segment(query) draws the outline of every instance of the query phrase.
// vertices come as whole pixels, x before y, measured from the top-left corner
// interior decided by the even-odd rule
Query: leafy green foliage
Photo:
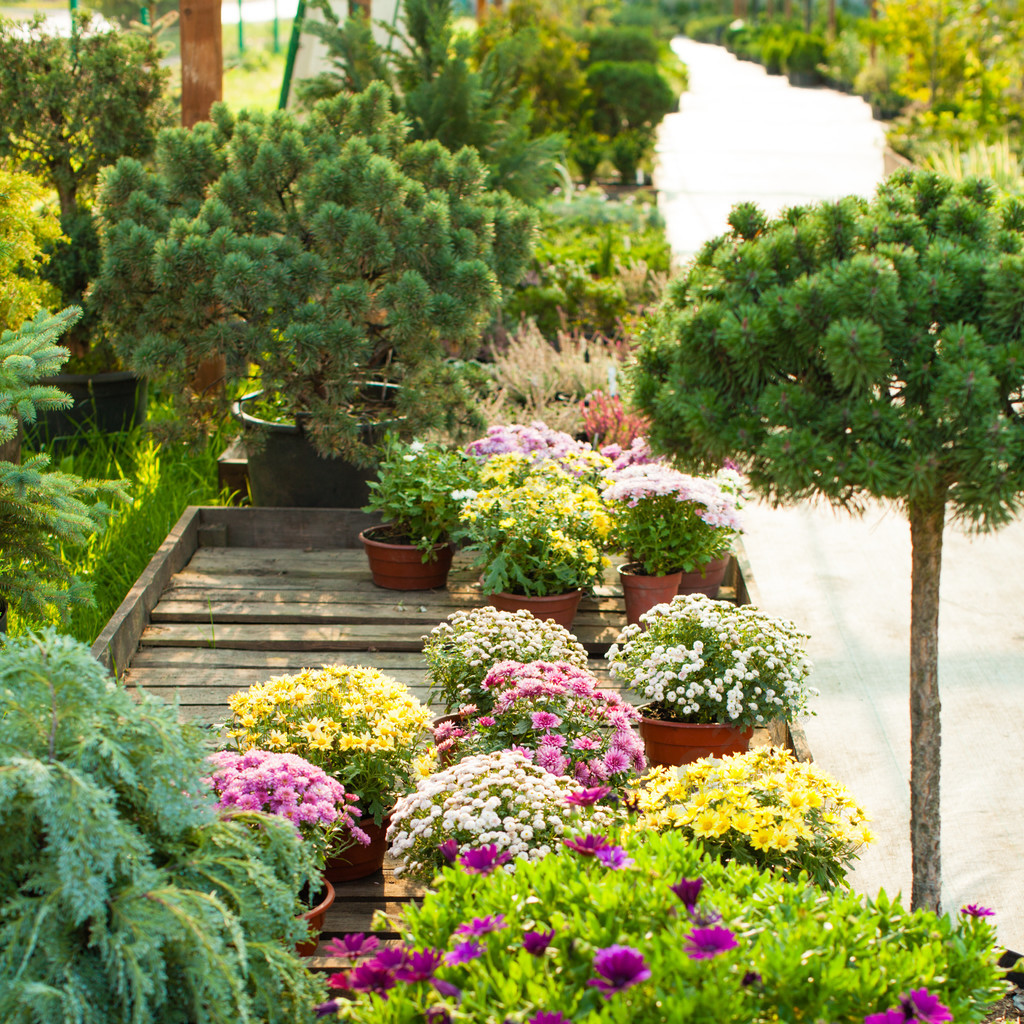
[[[138,704],[108,677],[83,645],[51,632],[7,642],[0,659],[0,849],[0,1017],[11,1024],[138,1022],[148,1024],[211,1024],[222,1021],[307,1020],[320,989],[293,953],[294,941],[305,937],[296,894],[314,870],[290,823],[254,813],[219,821],[214,815],[212,794],[202,782],[206,750],[200,732],[178,724],[175,709],[144,695]]]
[[[50,456],[41,453],[26,460],[22,465],[0,460],[0,595],[29,611],[42,612],[50,603],[65,614],[71,605],[90,602],[89,584],[77,578],[62,558],[61,544],[82,543],[104,523],[111,509],[97,498],[127,499],[124,483],[114,481],[84,480],[74,475],[50,470]],[[19,419],[34,422],[37,409],[66,406],[69,400],[58,389],[37,384],[39,377],[57,372],[69,353],[56,340],[81,312],[73,308],[55,316],[43,313],[16,332],[4,331],[0,338],[0,441],[15,437]]]
[[[625,62],[639,61],[655,64],[659,61],[659,50],[657,40],[651,30],[635,26],[612,25],[593,29],[584,35],[588,50],[588,64],[606,61]]]
[[[581,857],[563,849],[535,862],[518,861],[514,875],[497,871],[483,878],[454,867],[440,875],[420,906],[410,906],[403,919],[406,942],[413,948],[451,950],[461,941],[455,929],[474,920],[503,914],[504,926],[481,937],[482,956],[465,965],[441,968],[437,976],[462,990],[457,1013],[471,1020],[501,1019],[507,1013],[524,1020],[540,1011],[557,1012],[576,1022],[673,1022],[758,1024],[782,1020],[861,1024],[866,1014],[888,1010],[912,989],[925,988],[950,1008],[955,1021],[976,1022],[984,1018],[984,1006],[1001,996],[993,930],[983,919],[939,917],[928,912],[910,912],[882,892],[875,901],[842,889],[824,894],[803,878],[793,882],[737,864],[722,865],[703,857],[699,848],[671,832],[625,843],[633,865],[611,871],[595,857]],[[345,1007],[345,1019],[370,1024],[422,1022],[426,1008],[444,1001],[431,985],[401,983],[382,997],[363,993]],[[696,921],[669,888],[684,879],[704,879],[695,913],[722,915],[715,924],[732,932],[737,947],[700,960],[686,952]],[[641,953],[652,976],[605,998],[592,983],[596,953],[617,943]],[[533,956],[522,945],[526,931],[555,933],[545,951]]]
[[[222,106],[214,107],[214,122],[162,133],[153,172],[133,160],[121,160],[109,175],[101,199],[105,228],[103,266],[93,295],[124,356],[138,372],[186,382],[200,360],[223,353],[230,381],[245,381],[255,366],[263,390],[283,395],[293,411],[309,413],[306,431],[322,454],[366,452],[359,436],[360,416],[348,408],[365,380],[378,376],[402,384],[394,411],[408,437],[437,425],[453,431],[470,415],[471,398],[450,355],[472,347],[504,289],[517,279],[529,252],[533,222],[530,213],[504,193],[486,191],[481,163],[469,148],[453,155],[437,142],[407,142],[405,122],[391,111],[392,95],[376,82],[363,93],[322,101],[302,120],[288,112],[231,114]]]

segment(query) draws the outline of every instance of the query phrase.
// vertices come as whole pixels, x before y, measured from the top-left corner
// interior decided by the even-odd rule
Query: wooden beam
[[[180,37],[182,92],[182,125],[188,128],[200,121],[209,119],[212,104],[223,98],[223,73],[221,0],[184,0],[180,5]]]

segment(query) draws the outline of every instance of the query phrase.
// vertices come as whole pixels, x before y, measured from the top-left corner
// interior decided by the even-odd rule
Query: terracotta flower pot
[[[674,596],[678,593],[682,572],[677,572],[665,575],[647,575],[642,572],[642,563],[630,563],[619,567],[618,571],[625,601],[626,617],[629,624],[639,623],[640,616],[658,604],[670,602]]]
[[[709,724],[677,723],[642,717],[638,730],[644,742],[648,760],[651,765],[676,766],[692,762],[704,757],[721,757],[727,754],[746,752],[753,731],[752,727],[729,724]]]
[[[393,543],[376,539],[375,533],[386,533],[389,527],[385,525],[363,531],[359,536],[364,545],[374,584],[382,588],[404,591],[444,588],[453,557],[453,547],[449,544],[439,544],[434,546],[435,558],[422,562],[422,551],[413,545]]]
[[[364,878],[382,869],[387,849],[386,833],[390,820],[390,816],[386,816],[381,825],[376,825],[372,818],[361,819],[357,825],[371,837],[371,843],[367,846],[356,844],[348,848],[340,856],[327,859],[324,872],[325,879],[333,883],[340,883]]]
[[[307,941],[296,944],[296,953],[300,956],[312,956],[316,951],[319,941],[320,934],[323,929],[326,913],[335,900],[335,890],[332,884],[324,878],[322,885],[319,902],[308,911],[299,916],[309,924],[311,936]]]
[[[503,592],[495,593],[488,596],[488,603],[499,610],[514,611],[522,608],[527,610],[538,619],[543,620],[549,619],[571,631],[573,621],[583,592],[578,589],[561,594],[538,596],[526,596]]]
[[[726,554],[720,558],[707,563],[693,572],[687,573],[682,573],[677,593],[683,595],[701,593],[711,598],[715,598],[724,579],[730,556]]]

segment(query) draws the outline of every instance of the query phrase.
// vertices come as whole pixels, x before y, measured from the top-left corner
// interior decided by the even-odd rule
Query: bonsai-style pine
[[[231,380],[255,379],[288,413],[309,415],[304,426],[322,455],[367,453],[358,436],[360,382],[378,378],[402,384],[392,416],[408,437],[438,425],[454,430],[473,402],[460,367],[451,357],[474,349],[479,333],[505,288],[516,281],[529,254],[533,216],[504,193],[485,191],[483,168],[472,149],[451,154],[437,142],[406,142],[406,124],[391,111],[392,94],[378,82],[361,94],[320,101],[303,120],[288,112],[232,114],[216,105],[212,122],[161,133],[154,172],[133,160],[121,160],[107,178],[101,199],[104,222],[103,267],[93,295],[126,360],[140,373],[174,378],[179,392],[199,361],[223,353]]]
[[[294,954],[294,943],[306,937],[297,895],[316,867],[290,821],[252,811],[224,821],[217,818],[213,791],[202,780],[211,768],[200,730],[179,725],[175,708],[144,695],[137,703],[107,675],[85,645],[50,632],[9,640],[0,654],[0,992],[0,1018],[7,1024],[129,1024],[194,1024],[233,1021],[306,1021],[322,989]]]
[[[0,599],[13,601],[20,611],[43,612],[48,604],[65,614],[71,604],[91,603],[91,587],[71,573],[63,557],[62,544],[82,544],[106,522],[111,508],[98,497],[127,500],[126,482],[88,480],[50,468],[50,456],[42,452],[19,464],[0,460]],[[17,330],[0,333],[0,443],[17,436],[18,421],[34,422],[38,410],[70,406],[71,399],[57,388],[39,384],[39,378],[57,373],[70,354],[56,339],[82,315],[79,309],[72,307],[54,316],[43,312]]]
[[[756,490],[776,502],[816,495],[854,510],[867,495],[897,503],[909,519],[912,544],[912,594],[910,655],[912,900],[915,908],[938,908],[940,900],[940,710],[937,639],[942,538],[946,517],[991,530],[1009,521],[1020,509],[1024,481],[1024,204],[1018,199],[997,200],[992,184],[973,179],[960,184],[930,173],[900,172],[885,181],[872,202],[856,198],[791,210],[771,222],[749,203],[733,209],[730,233],[708,242],[687,274],[673,282],[666,305],[642,346],[636,380],[637,400],[652,421],[651,442],[693,466],[718,467],[727,456],[737,461]]]

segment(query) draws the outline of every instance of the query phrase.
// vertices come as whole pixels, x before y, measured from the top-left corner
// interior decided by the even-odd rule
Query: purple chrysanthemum
[[[688,911],[692,913],[696,907],[704,882],[703,878],[689,879],[684,878],[677,884],[670,886],[671,891],[681,900]]]
[[[553,939],[555,934],[554,929],[544,932],[527,931],[523,937],[523,946],[526,951],[532,955],[538,956],[543,954]]]
[[[467,873],[487,875],[511,860],[513,856],[507,851],[500,852],[496,844],[490,844],[485,846],[468,850],[459,856],[459,863]]]
[[[445,958],[442,950],[431,948],[421,950],[413,950],[406,955],[404,963],[395,970],[395,977],[400,981],[411,983],[432,980],[435,972]]]
[[[948,1007],[941,1003],[937,996],[932,995],[924,988],[912,990],[908,995],[901,997],[901,1006],[907,1019],[917,1021],[921,1024],[941,1024],[952,1020],[952,1014]]]
[[[458,856],[459,848],[457,841],[453,839],[448,839],[438,845],[438,849],[447,864],[453,864]]]
[[[651,977],[651,971],[640,952],[631,947],[616,944],[597,951],[593,962],[594,969],[601,977],[588,980],[587,984],[600,989],[607,1000],[614,994],[620,992]]]
[[[736,947],[738,943],[732,931],[723,927],[711,927],[709,928],[696,928],[687,936],[685,951],[691,959],[710,959],[719,954]]]
[[[377,937],[360,933],[353,933],[331,940],[325,947],[327,952],[333,955],[353,960],[353,961],[375,950],[379,945],[380,941]]]
[[[969,904],[960,908],[960,913],[972,917],[979,918],[983,917],[994,916],[995,912],[993,909],[976,904]]]
[[[570,793],[565,797],[566,803],[576,806],[589,806],[596,803],[608,795],[611,791],[611,787],[607,786],[596,786],[598,787],[586,788]]]
[[[617,870],[625,868],[635,863],[632,858],[628,857],[625,851],[622,847],[614,845],[610,845],[596,851],[596,858],[605,866],[612,870]]]
[[[562,841],[564,845],[584,856],[594,856],[601,850],[608,848],[611,844],[602,836],[595,834],[587,834]]]
[[[489,915],[482,918],[473,918],[470,923],[459,925],[455,930],[454,934],[464,938],[479,938],[489,933],[504,929],[507,925],[503,914]]]
[[[445,955],[445,962],[449,967],[467,963],[480,957],[483,952],[483,947],[478,941],[469,940],[457,944],[452,951]]]
[[[551,712],[545,711],[538,711],[531,714],[531,721],[533,728],[539,730],[556,728],[562,723],[562,719],[557,715]]]

